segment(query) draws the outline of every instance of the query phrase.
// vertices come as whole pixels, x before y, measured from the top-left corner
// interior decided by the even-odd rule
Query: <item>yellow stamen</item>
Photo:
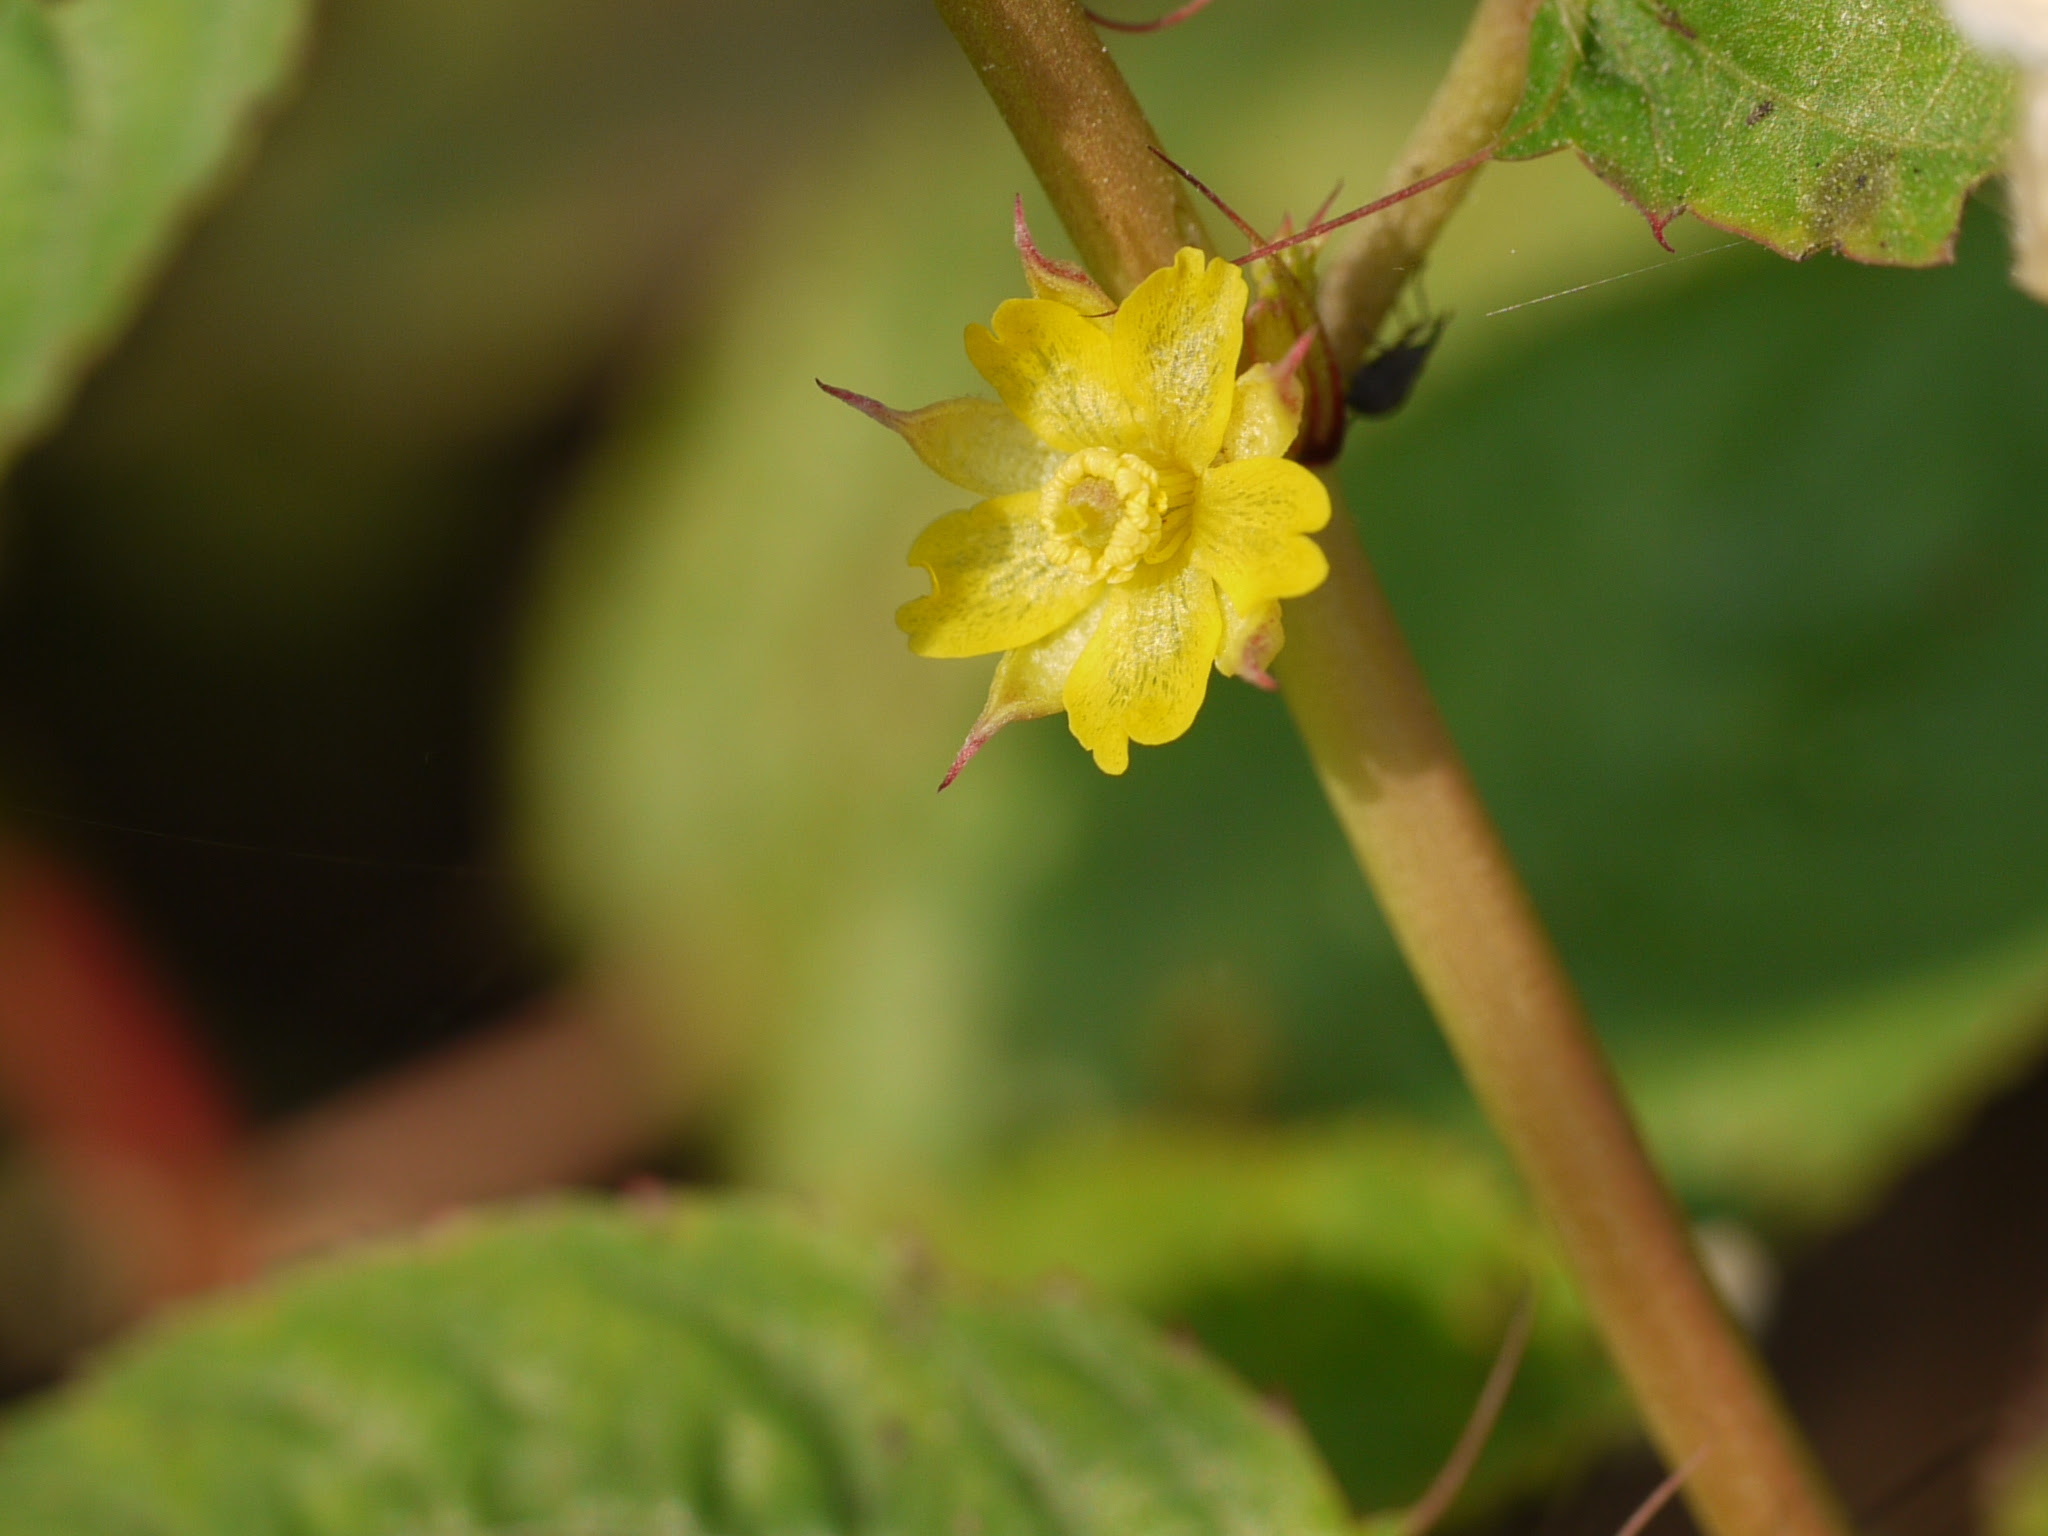
[[[1197,483],[1195,476],[1178,469],[1161,470],[1141,456],[1093,446],[1071,455],[1047,481],[1041,494],[1041,519],[1053,559],[1102,582],[1119,583],[1129,579],[1141,563],[1155,563],[1172,557],[1185,542]]]

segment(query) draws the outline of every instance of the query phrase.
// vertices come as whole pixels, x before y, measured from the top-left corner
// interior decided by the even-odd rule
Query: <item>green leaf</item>
[[[117,326],[181,218],[242,142],[254,109],[278,83],[294,58],[306,12],[301,0],[0,0],[0,460],[55,409],[78,368]]]
[[[1029,1304],[959,1297],[903,1255],[823,1233],[785,1214],[733,1203],[617,1209],[590,1205],[465,1221],[416,1242],[313,1269],[179,1320],[127,1350],[77,1388],[17,1421],[0,1441],[0,1532],[18,1536],[390,1536],[390,1532],[640,1536],[710,1530],[738,1536],[868,1531],[993,1536],[1197,1536],[1251,1531],[1337,1536],[1346,1520],[1332,1486],[1300,1434],[1208,1363],[1117,1313],[1066,1294]]]
[[[2031,1066],[2040,1053],[2044,1002],[2048,1004],[2048,930],[2037,927],[1943,967],[1720,1028],[1715,1048],[1661,1053],[1636,1042],[1622,1056],[1633,1099],[1667,1171],[1688,1190],[1715,1203],[1732,1202],[1782,1230],[1817,1230],[1855,1217],[1903,1167],[1940,1144],[1978,1103]]]
[[[1969,50],[1933,0],[1886,0],[1852,7],[1816,0],[1549,0],[1534,20],[1527,93],[1502,137],[1504,158],[1525,158],[1569,147],[1647,216],[1656,232],[1684,211],[1796,258],[1829,248],[1876,265],[1924,266],[1949,261],[1962,199],[2001,164],[2015,113],[2012,72]]]
[[[1290,1402],[1360,1510],[1402,1508],[1419,1496],[1448,1454],[1489,1370],[1518,1297],[1536,1288],[1535,1329],[1506,1410],[1458,1508],[1469,1519],[1566,1479],[1625,1432],[1633,1417],[1582,1310],[1499,1163],[1461,1138],[1395,1123],[1356,1122],[1294,1129],[1127,1125],[1056,1139],[924,1216],[919,1227],[962,1269],[1014,1282],[1071,1273],[1166,1325],[1185,1330],[1255,1385]]]

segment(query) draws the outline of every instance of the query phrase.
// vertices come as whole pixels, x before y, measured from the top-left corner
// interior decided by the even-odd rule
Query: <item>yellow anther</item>
[[[1184,540],[1196,483],[1194,476],[1178,470],[1162,471],[1141,456],[1093,446],[1071,455],[1047,481],[1041,495],[1041,519],[1050,555],[1060,563],[1104,582],[1127,581],[1141,563],[1153,563],[1172,556]]]

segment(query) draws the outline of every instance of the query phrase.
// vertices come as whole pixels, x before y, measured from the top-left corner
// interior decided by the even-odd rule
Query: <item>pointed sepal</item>
[[[818,381],[822,390],[899,434],[930,469],[954,484],[982,496],[997,496],[1040,487],[1061,461],[1062,456],[1039,439],[1001,402],[972,397],[953,398],[915,411],[897,411],[872,398]]]
[[[1035,297],[1062,303],[1093,319],[1106,319],[1116,308],[1113,300],[1078,266],[1046,256],[1038,247],[1030,231],[1020,195],[1014,205],[1014,238],[1022,263],[1027,283]]]
[[[1010,724],[1063,712],[1065,684],[1101,616],[1099,609],[1082,616],[1042,640],[1007,652],[996,669],[986,701],[939,787],[943,792],[996,733]]]

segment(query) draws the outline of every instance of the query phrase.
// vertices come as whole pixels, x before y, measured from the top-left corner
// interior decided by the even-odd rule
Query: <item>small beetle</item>
[[[1368,357],[1352,375],[1347,388],[1347,401],[1352,410],[1365,417],[1382,417],[1393,414],[1406,402],[1446,325],[1449,315],[1439,315],[1418,321],[1402,332],[1397,338]]]

